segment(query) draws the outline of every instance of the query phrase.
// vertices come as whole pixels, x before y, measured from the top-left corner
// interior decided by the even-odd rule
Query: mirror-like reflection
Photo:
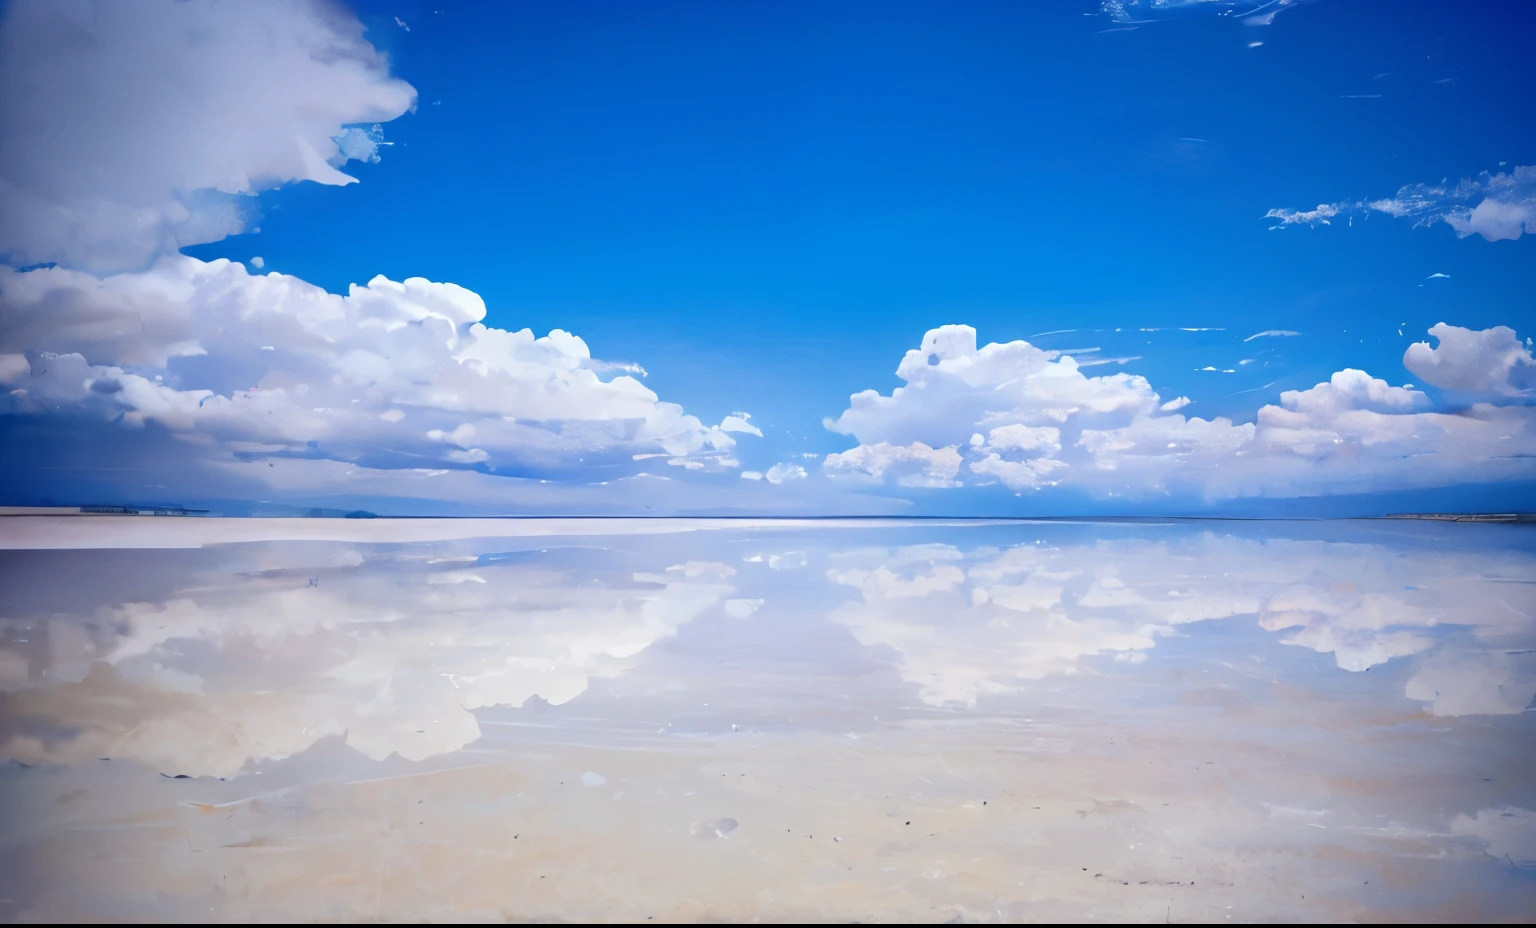
[[[399,522],[284,523],[7,519],[0,554],[0,748],[6,767],[0,918],[31,919],[842,919],[859,921],[1501,919],[1536,912],[1536,779],[1530,771],[1536,659],[1536,539],[1523,527],[1402,523],[578,523],[505,529],[510,523]]]

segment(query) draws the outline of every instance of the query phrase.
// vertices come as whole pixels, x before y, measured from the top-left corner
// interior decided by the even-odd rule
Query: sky
[[[11,2],[0,26],[0,430],[5,446],[3,505],[182,504],[235,512],[314,507],[408,513],[1349,514],[1536,507],[1536,374],[1530,294],[1536,291],[1536,125],[1528,116],[1536,69],[1521,43],[1536,14],[1518,5],[1306,2],[740,4],[170,3]]]

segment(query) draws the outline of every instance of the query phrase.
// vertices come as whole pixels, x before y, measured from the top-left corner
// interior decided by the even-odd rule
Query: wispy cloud
[[[1299,0],[1102,0],[1101,6],[1102,14],[1119,24],[1121,28],[1103,31],[1116,31],[1167,20],[1197,12],[1208,11],[1219,17],[1230,17],[1250,26],[1266,26],[1271,24],[1279,13],[1296,5]]]
[[[1400,188],[1394,196],[1382,199],[1326,203],[1309,210],[1278,208],[1269,210],[1263,218],[1278,220],[1277,228],[1295,225],[1330,225],[1333,218],[1382,214],[1394,218],[1411,220],[1415,228],[1445,222],[1462,238],[1477,234],[1489,241],[1518,239],[1523,233],[1536,233],[1536,166],[1517,166],[1507,172],[1487,173],[1452,184],[1444,180],[1436,184],[1411,184]]]
[[[1242,340],[1246,343],[1256,339],[1266,337],[1289,337],[1302,335],[1300,332],[1289,330],[1275,330],[1273,329],[1261,331]]]

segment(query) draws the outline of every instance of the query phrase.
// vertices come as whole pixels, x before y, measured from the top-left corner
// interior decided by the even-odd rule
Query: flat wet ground
[[[1530,527],[1407,522],[1032,523],[754,522],[691,520],[254,520],[9,517],[0,527],[0,917],[7,920],[590,921],[1529,921],[1536,917],[1536,729],[1536,533]]]

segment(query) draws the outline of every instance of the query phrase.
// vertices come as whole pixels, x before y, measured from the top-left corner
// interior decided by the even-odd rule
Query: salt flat
[[[1161,921],[1518,920],[1536,909],[1536,781],[1529,764],[1536,677],[1536,536],[1521,527],[1416,523],[974,523],[693,520],[253,520],[11,517],[0,522],[0,751],[9,762],[0,796],[0,915],[9,920],[552,920]]]

